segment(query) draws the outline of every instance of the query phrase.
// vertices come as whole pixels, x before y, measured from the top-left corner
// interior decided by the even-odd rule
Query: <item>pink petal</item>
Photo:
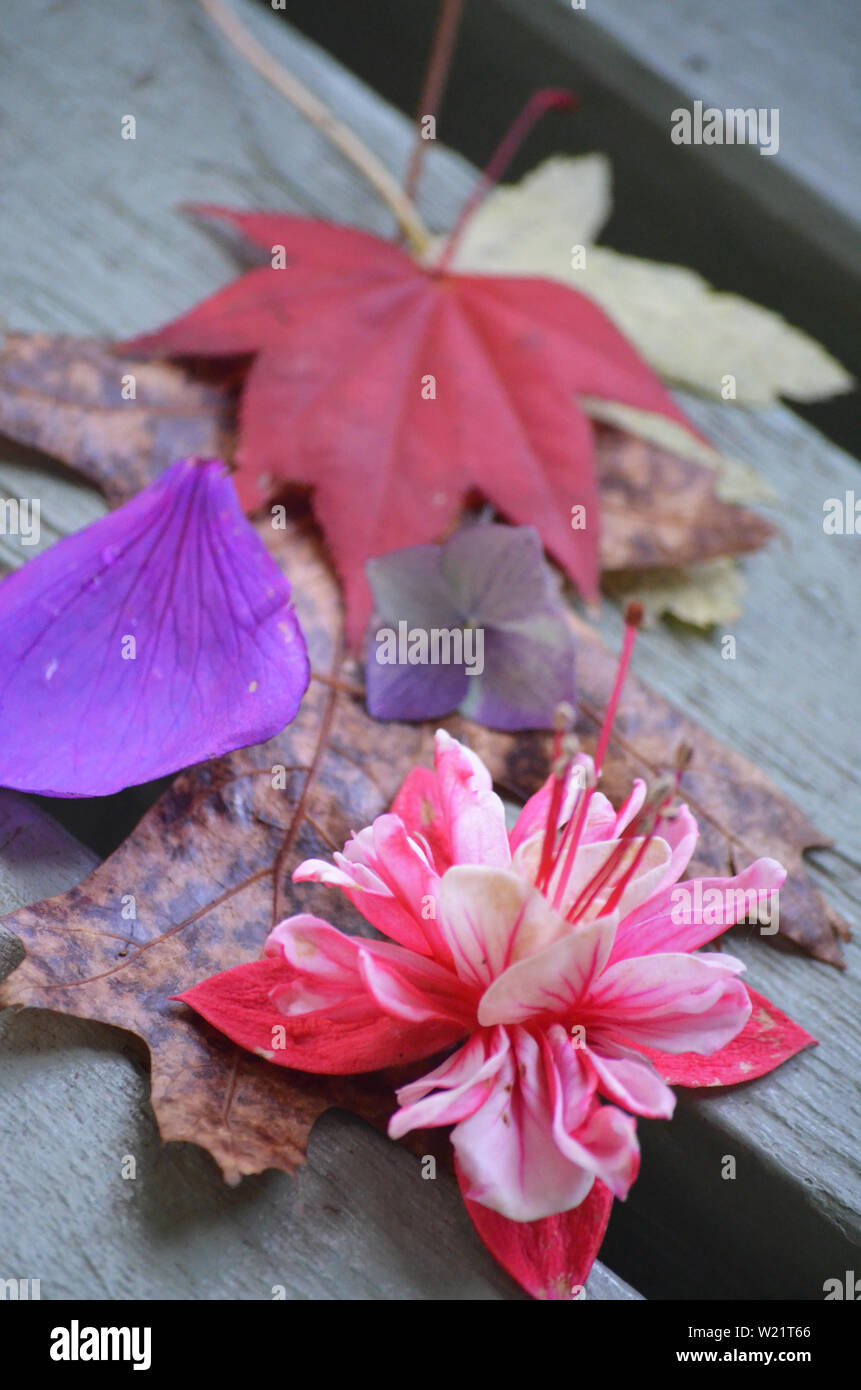
[[[542,853],[547,819],[556,779],[550,776],[542,787],[525,805],[510,836],[514,867],[535,882]],[[617,813],[609,799],[597,790],[592,792],[579,838],[580,846],[617,838],[620,831],[636,813],[645,795],[645,783],[638,781],[624,806]],[[575,775],[570,774],[557,819],[557,831],[567,824],[575,810],[581,794],[581,784]],[[575,769],[585,768],[590,779],[594,774],[592,759],[580,753],[574,760]]]
[[[636,1121],[630,1116],[611,1104],[596,1104],[589,1118],[576,1132],[564,1136],[561,1122],[554,1121],[554,1134],[558,1147],[575,1163],[589,1164],[592,1169],[618,1198],[624,1200],[637,1177],[640,1163],[640,1152],[636,1134]]]
[[[596,1181],[582,1203],[571,1210],[533,1222],[515,1222],[470,1199],[466,1194],[467,1183],[458,1168],[457,1173],[467,1210],[483,1243],[501,1266],[532,1296],[539,1299],[566,1300],[580,1296],[600,1247],[609,1220],[613,1199],[612,1195],[602,1183]]]
[[[558,907],[564,917],[582,896],[588,896],[588,886],[623,843],[626,851],[607,883],[602,885],[587,910],[587,916],[598,917],[643,843],[642,837],[632,837],[626,841],[606,839],[580,844]],[[628,914],[656,892],[664,878],[671,858],[670,846],[660,837],[654,837],[623,892],[616,909],[620,917]],[[528,877],[534,878],[539,862],[527,867],[526,858],[533,841],[519,849],[515,866]],[[558,861],[546,891],[550,901],[554,899],[565,864],[564,853]]]
[[[383,1011],[408,1022],[443,1021],[459,1027],[461,1035],[475,1026],[474,992],[464,987],[455,973],[422,956],[397,945],[344,934],[326,922],[303,913],[278,924],[266,941],[266,955],[283,957],[296,975],[277,996],[275,1003],[285,1013],[292,1015],[359,1001],[363,1010],[367,1010],[369,997]]]
[[[442,879],[439,896],[440,926],[460,977],[472,985],[485,987],[513,962],[539,949],[559,935],[570,931],[568,924],[552,910],[539,892],[515,873],[500,869],[461,865],[448,870]]]
[[[273,1003],[273,995],[290,986],[292,971],[283,958],[265,957],[210,977],[177,997],[235,1043],[277,1065],[320,1074],[347,1075],[416,1061],[454,1043],[458,1031],[448,1024],[410,1025],[384,1014],[366,993],[363,1006],[356,996],[353,1007],[331,1013],[321,1010],[287,1017]]]
[[[660,952],[692,951],[707,943],[746,915],[757,894],[768,894],[779,889],[786,877],[786,870],[775,860],[762,857],[735,877],[692,880],[667,886],[622,918],[617,934],[611,961]]]
[[[418,934],[418,943],[411,948],[431,953],[441,959],[448,959],[443,937],[437,923],[440,876],[428,861],[427,854],[416,841],[410,838],[398,817],[390,814],[378,818],[373,825],[373,837],[378,871],[403,912],[403,932],[407,936],[407,922],[414,928],[408,934],[414,939]],[[411,945],[412,941],[403,940],[402,944]],[[417,935],[414,929],[417,922],[419,930]]]
[[[465,987],[455,973],[442,967],[432,960],[410,953],[411,959],[405,962],[401,957],[400,948],[383,943],[367,942],[358,952],[360,970],[368,991],[386,1012],[409,1021],[420,1022],[425,1020],[448,1019],[461,1026],[462,1032],[470,1032],[475,1026],[475,992]]]
[[[487,1097],[509,1048],[507,1033],[502,1028],[479,1031],[437,1068],[418,1080],[399,1089],[397,1095],[400,1108],[391,1118],[388,1129],[390,1136],[396,1140],[413,1129],[455,1124],[473,1114]]]
[[[580,833],[580,845],[605,841],[613,838],[617,820],[617,812],[611,801],[601,791],[593,790],[588,806],[584,823]]]
[[[551,773],[537,793],[526,801],[510,834],[510,846],[512,853],[525,841],[538,834],[543,835],[547,819],[556,779]]]
[[[507,869],[511,860],[503,803],[492,789],[492,780],[486,767],[474,753],[442,730],[438,730],[435,739],[435,765],[441,805],[454,864],[485,864]]]
[[[186,459],[177,463],[130,502],[38,556],[0,584],[0,643],[4,668],[0,681],[0,715],[5,733],[0,750],[0,784],[53,796],[102,796],[274,736],[294,717],[310,676],[304,640],[291,602],[289,584],[240,510],[232,483],[219,460]]]
[[[357,963],[357,938],[348,936],[327,922],[310,914],[298,914],[281,922],[270,932],[265,944],[266,957],[283,959],[291,968],[279,990],[278,1007],[283,1014],[301,1014],[338,1004],[356,995],[365,996],[366,990]]]
[[[520,1027],[509,1034],[513,1050],[505,1056],[486,1101],[467,1119],[459,1123],[452,1133],[452,1142],[465,1184],[465,1195],[515,1221],[535,1221],[580,1204],[594,1182],[594,1172],[577,1166],[558,1148],[553,1130],[553,1108],[542,1053],[535,1038]]]
[[[293,873],[294,882],[313,881],[341,888],[352,903],[375,928],[402,946],[419,953],[446,955],[436,922],[436,902],[439,880],[420,845],[409,837],[399,817],[388,813],[348,840],[343,854],[336,854],[334,865],[322,860],[305,860]]]
[[[625,801],[619,809],[611,838],[618,838],[622,832],[635,818],[639,813],[645,800],[647,789],[646,782],[638,778],[632,784],[632,789]]]
[[[429,846],[433,866],[441,876],[453,863],[451,846],[436,773],[427,768],[416,767],[408,774],[394,800],[390,811],[401,819],[408,833],[418,836]]]
[[[564,1026],[557,1023],[548,1027],[543,1034],[543,1045],[547,1053],[545,1060],[546,1067],[556,1069],[553,1084],[559,1086],[562,1099],[561,1123],[566,1134],[570,1134],[580,1129],[592,1113],[596,1102],[597,1077],[594,1069],[590,1064],[588,1048],[577,1044]]]
[[[708,1055],[724,1046],[741,1031],[750,1013],[748,991],[735,974],[741,964],[732,958],[713,956],[709,958],[679,954],[660,954],[622,960],[608,967],[595,985],[588,1001],[589,1018],[603,1033],[619,1041],[643,1044],[673,1053],[692,1051]]]
[[[509,838],[512,852],[536,834],[542,842],[557,779],[551,774],[539,790],[524,805]],[[577,754],[573,761],[574,771],[569,774],[557,819],[557,830],[567,823],[578,800],[581,789],[594,774],[594,766],[591,758],[584,754]],[[596,791],[590,802],[581,838],[600,838],[600,829],[615,821],[616,813],[608,799]]]
[[[645,1050],[667,1083],[691,1087],[705,1087],[731,1085],[765,1075],[808,1046],[817,1046],[816,1040],[767,999],[748,987],[752,1010],[744,1029],[721,1050],[705,1058],[692,1053],[672,1055],[649,1048]]]
[[[601,1105],[594,1096],[594,1078],[590,1077],[588,1086],[583,1085],[583,1076],[591,1070],[581,1048],[574,1045],[573,1040],[556,1024],[544,1034],[542,1044],[552,1112],[552,1133],[557,1148],[574,1166],[592,1174],[606,1184],[616,1197],[625,1198],[638,1173],[640,1157],[634,1118],[611,1105]],[[584,1109],[583,1096],[591,1091],[590,1103]]]
[[[524,1023],[535,1015],[548,1014],[568,1017],[574,1014],[580,1001],[587,995],[606,964],[612,948],[617,919],[613,915],[572,928],[568,926],[565,934],[535,953],[517,961],[495,978],[482,997],[478,1009],[478,1021],[483,1026]]]
[[[658,889],[674,884],[679,880],[685,871],[692,857],[699,838],[698,824],[686,804],[681,804],[672,817],[661,822],[661,837],[670,845],[671,855],[664,878]]]
[[[652,1118],[671,1118],[675,1107],[675,1097],[650,1061],[640,1053],[611,1042],[593,1040],[588,1048],[588,1058],[595,1072],[602,1095],[631,1113]]]

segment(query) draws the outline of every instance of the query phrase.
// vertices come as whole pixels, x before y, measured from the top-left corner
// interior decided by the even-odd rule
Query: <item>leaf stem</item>
[[[451,62],[465,0],[441,0],[439,15],[428,64],[416,114],[416,138],[404,181],[404,190],[409,198],[413,199],[417,187],[423,158],[428,142],[422,135],[421,124],[423,117],[437,116],[449,73]]]
[[[200,6],[242,58],[336,147],[364,176],[394,214],[414,254],[420,257],[426,250],[431,238],[411,199],[376,154],[313,93],[298,79],[279,64],[248,30],[223,0],[198,0]]]
[[[338,678],[344,661],[345,643],[343,630],[339,630],[333,649],[329,679],[326,683],[329,688],[326,697],[313,756],[289,826],[278,849],[273,866],[273,895],[272,922],[273,926],[281,919],[281,878],[285,861],[292,849],[305,815],[309,794],[328,750],[339,695]]]
[[[573,94],[563,89],[547,88],[534,92],[520,113],[512,123],[477,183],[444,245],[437,267],[438,272],[445,272],[450,265],[466,225],[478,206],[496,184],[533,127],[545,112],[552,109],[577,109],[580,100]]]

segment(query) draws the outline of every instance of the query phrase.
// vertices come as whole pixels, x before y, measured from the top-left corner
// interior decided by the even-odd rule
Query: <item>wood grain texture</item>
[[[817,5],[787,4],[785,0],[729,1],[713,12],[690,0],[641,0],[633,7],[624,0],[602,0],[590,18],[625,46],[632,55],[647,57],[650,69],[708,106],[779,109],[782,126],[779,158],[784,174],[790,174],[824,201],[861,221],[861,188],[845,175],[861,137],[861,108],[857,99],[856,64],[858,41],[858,10],[851,0],[821,0]]]
[[[738,656],[729,662],[721,657],[723,631],[705,639],[673,624],[646,633],[637,657],[637,673],[670,699],[685,690],[687,707],[709,731],[758,762],[834,841],[834,848],[812,856],[811,874],[831,903],[857,926],[861,899],[857,714],[861,672],[858,618],[861,560],[857,536],[827,536],[822,529],[823,501],[858,486],[858,464],[781,408],[753,415],[680,396],[695,423],[728,453],[743,446],[778,497],[772,515],[784,534],[783,544],[743,562],[749,586],[743,616],[732,626]],[[672,1127],[644,1126],[645,1169],[632,1199],[632,1215],[640,1202],[672,1223],[672,1241],[653,1241],[631,1257],[631,1267],[648,1268],[651,1281],[641,1286],[651,1296],[686,1296],[707,1225],[726,1297],[821,1297],[823,1279],[855,1262],[861,1239],[858,1145],[861,1123],[858,1064],[861,945],[857,931],[846,949],[848,972],[839,980],[825,968],[776,951],[739,929],[727,945],[748,963],[751,984],[768,994],[820,1039],[817,1050],[745,1088],[702,1099],[684,1098]],[[744,1154],[737,1183],[718,1179],[723,1154]],[[606,605],[600,625],[607,640],[618,643],[619,615]],[[700,1289],[714,1290],[711,1274]]]
[[[814,6],[779,0],[727,0],[718,7],[705,7],[696,0],[601,0],[577,11],[570,0],[493,0],[551,37],[555,46],[618,88],[649,119],[665,122],[668,143],[672,110],[701,99],[704,106],[779,109],[780,149],[774,156],[760,156],[756,149],[724,146],[695,146],[686,152],[768,212],[791,224],[801,222],[825,254],[857,271],[857,224],[861,216],[861,192],[857,179],[847,178],[861,135],[861,109],[857,97],[858,13],[853,0],[825,0]]]
[[[328,215],[385,233],[391,224],[361,180],[208,33],[194,8],[148,0],[119,14],[100,6],[33,6],[8,18],[3,41],[14,59],[0,95],[4,168],[13,171],[4,190],[0,309],[13,329],[130,334],[177,313],[234,275],[234,251],[188,224],[175,206],[184,199],[291,208]],[[225,1195],[209,1161],[187,1149],[158,1151],[138,1063],[115,1055],[117,1032],[22,1014],[0,1025],[12,1033],[2,1061],[19,1079],[2,1097],[4,1165],[16,1195],[15,1234],[15,1266],[37,1257],[59,1290],[147,1289],[151,1296],[187,1296],[231,1283],[256,1297],[260,1248],[278,1238],[279,1261],[294,1260],[291,1289],[385,1297],[398,1277],[418,1296],[494,1297],[512,1292],[463,1231],[453,1247],[440,1242],[411,1156],[331,1115],[312,1139],[310,1168],[297,1190],[272,1173]],[[821,1297],[821,1273],[840,1274],[858,1230],[857,1091],[859,945],[849,943],[847,975],[744,941],[753,983],[820,1037],[823,1046],[737,1093],[685,1100],[672,1126],[642,1124],[645,1170],[629,1204],[614,1215],[608,1247],[618,1268],[642,1276],[644,1292],[688,1294],[693,1268],[719,1297],[756,1285],[762,1297],[782,1296],[788,1285]],[[857,638],[858,538],[823,535],[822,503],[857,485],[857,465],[782,408],[754,416],[727,406],[682,403],[725,452],[752,460],[777,490],[776,520],[788,540],[743,563],[750,585],[734,663],[722,660],[719,642],[668,626],[643,634],[637,672],[723,739],[756,761],[834,838],[837,849],[818,856],[817,881],[839,910],[858,922],[857,693],[861,671]],[[242,6],[258,34],[398,167],[411,146],[408,126],[351,78],[256,7]],[[323,1162],[331,1161],[342,1187],[362,1177],[346,1247],[323,1217],[325,1183],[293,1228],[286,1215]],[[462,161],[440,149],[429,152],[423,203],[434,226],[448,223],[474,177]],[[75,528],[100,501],[86,489],[61,483],[43,512],[55,532]],[[138,1142],[148,1187],[113,1183],[119,1157]],[[743,1158],[737,1183],[720,1182],[714,1159],[732,1151]],[[349,1178],[338,1166],[358,1132],[370,1146]],[[135,143],[119,140],[120,117],[129,111],[139,118]],[[618,613],[606,604],[600,621],[609,641],[618,643]],[[436,1247],[457,1250],[457,1271],[433,1261]],[[425,1242],[431,1264],[426,1280],[415,1264],[417,1243]],[[44,112],[63,109],[63,121],[42,139]],[[0,482],[25,496],[22,480],[4,464]],[[126,1215],[115,1236],[109,1224],[119,1210]]]

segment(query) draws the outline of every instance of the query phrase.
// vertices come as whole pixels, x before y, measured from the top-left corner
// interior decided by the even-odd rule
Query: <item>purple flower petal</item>
[[[459,624],[463,620],[464,611],[458,607],[443,570],[443,549],[434,545],[419,545],[404,548],[366,562],[366,571],[373,595],[375,612],[381,626],[394,625],[403,620],[412,628],[444,628]]]
[[[573,634],[561,610],[535,614],[520,627],[485,628],[483,674],[469,679],[466,699],[458,706],[463,715],[488,727],[508,731],[552,727],[555,708],[564,700],[574,708],[576,695],[574,643]]]
[[[383,664],[377,661],[372,647],[366,665],[366,702],[369,713],[376,719],[415,721],[442,717],[457,709],[466,696],[470,682],[463,665],[437,665]]]
[[[367,562],[366,570],[373,593],[376,617],[370,632],[366,668],[366,701],[369,712],[377,719],[418,720],[443,716],[455,709],[466,694],[467,679],[463,665],[410,664],[410,634],[461,630],[462,620],[443,574],[441,548],[431,545],[407,547]]]
[[[310,677],[305,641],[291,602],[289,584],[240,510],[232,483],[219,460],[186,459],[177,463],[125,506],[54,546],[0,584],[0,642],[4,671],[0,678],[0,785],[55,796],[106,795],[275,735],[294,717]]]
[[[532,528],[482,524],[463,528],[442,546],[410,547],[367,563],[377,613],[366,660],[367,709],[377,718],[416,720],[439,717],[456,709],[487,726],[507,730],[550,727],[556,706],[562,701],[575,704],[574,639],[560,598],[558,583],[545,561],[539,536]]]
[[[558,599],[558,585],[544,560],[543,547],[537,531],[528,526],[515,527],[497,524],[478,524],[461,528],[442,546],[442,569],[451,593],[462,615],[487,627],[527,619],[545,607],[549,599]]]

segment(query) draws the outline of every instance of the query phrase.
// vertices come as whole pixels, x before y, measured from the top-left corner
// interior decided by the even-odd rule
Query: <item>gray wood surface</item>
[[[861,898],[857,719],[861,672],[860,632],[861,552],[857,536],[826,536],[822,528],[823,500],[861,487],[858,464],[782,408],[753,414],[679,396],[694,421],[727,453],[744,451],[776,493],[772,514],[783,536],[743,565],[749,586],[742,618],[706,640],[677,626],[658,625],[645,636],[636,658],[638,673],[662,694],[694,713],[704,727],[761,765],[835,843],[835,849],[816,852],[813,875],[825,895],[857,928]],[[769,1076],[705,1099],[684,1097],[672,1125],[641,1126],[645,1156],[643,1177],[631,1195],[632,1211],[675,1229],[672,1243],[643,1236],[647,1247],[632,1255],[632,1266],[654,1269],[655,1283],[665,1288],[693,1289],[692,1271],[702,1271],[701,1297],[720,1283],[728,1296],[820,1297],[824,1279],[858,1261],[861,1229],[859,1039],[861,945],[857,933],[846,949],[848,969],[842,974],[738,929],[727,946],[747,962],[750,982],[811,1031],[821,1043]],[[618,645],[619,613],[605,604],[600,627]],[[718,1179],[723,1154],[739,1155],[736,1183]],[[737,660],[722,660],[721,638],[727,630],[737,637]],[[713,1250],[720,1269],[702,1269],[702,1249]]]
[[[666,124],[668,141],[671,110],[699,99],[704,106],[779,109],[780,150],[773,157],[723,146],[699,146],[695,152],[722,178],[744,190],[766,212],[803,225],[825,254],[858,271],[858,223],[861,218],[861,184],[851,176],[861,138],[861,98],[856,77],[859,54],[859,18],[856,0],[755,0],[729,0],[711,6],[692,0],[587,0],[584,9],[572,9],[572,0],[494,0],[552,37],[553,43],[616,87],[651,120],[660,117]]]
[[[420,1180],[413,1158],[350,1119],[329,1115],[314,1133],[308,1169],[296,1186],[274,1173],[225,1192],[205,1154],[158,1144],[138,1053],[114,1031],[38,1013],[1,1020],[0,1164],[7,1180],[0,1222],[3,1277],[43,1277],[43,1294],[268,1297],[279,1282],[294,1297],[510,1297],[515,1292],[468,1231],[453,1188]],[[189,224],[176,207],[184,199],[303,209],[388,233],[391,221],[361,180],[211,33],[195,6],[146,0],[134,7],[32,5],[6,20],[0,132],[5,170],[0,309],[11,327],[121,335],[156,324],[232,278],[236,257],[225,243]],[[615,1214],[606,1250],[611,1264],[646,1293],[819,1297],[823,1279],[851,1267],[858,1234],[858,943],[851,943],[845,976],[754,940],[732,945],[749,961],[751,981],[819,1036],[822,1047],[738,1092],[685,1100],[671,1125],[641,1123],[645,1167],[629,1203]],[[734,663],[721,660],[719,639],[662,627],[645,634],[636,660],[639,673],[719,736],[754,758],[835,838],[838,850],[821,854],[819,880],[838,909],[858,917],[857,632],[860,540],[822,532],[822,502],[858,485],[857,465],[782,408],[761,414],[685,400],[692,415],[726,451],[753,461],[776,489],[774,516],[787,538],[744,563],[750,586]],[[256,6],[237,5],[273,49],[398,169],[412,139],[406,122],[316,50]],[[42,896],[53,871],[57,891],[87,868],[81,849],[43,821],[47,843],[65,846],[58,860],[41,848],[34,882],[21,877],[27,821],[0,855],[18,865],[4,892]],[[449,224],[474,176],[463,161],[440,148],[430,152],[422,202],[434,227]],[[53,532],[75,528],[101,507],[91,491],[58,482],[55,507],[44,505]],[[596,1268],[592,1297],[626,1297],[612,1276]],[[720,1183],[720,1157],[729,1152],[740,1158],[736,1183]],[[123,1183],[118,1166],[128,1152],[138,1156],[138,1179]],[[610,641],[618,639],[618,613],[606,603],[601,620]],[[137,141],[120,140],[120,119],[135,114]],[[12,496],[20,479],[5,463],[0,484]],[[46,139],[42,123],[46,110],[63,114]]]

